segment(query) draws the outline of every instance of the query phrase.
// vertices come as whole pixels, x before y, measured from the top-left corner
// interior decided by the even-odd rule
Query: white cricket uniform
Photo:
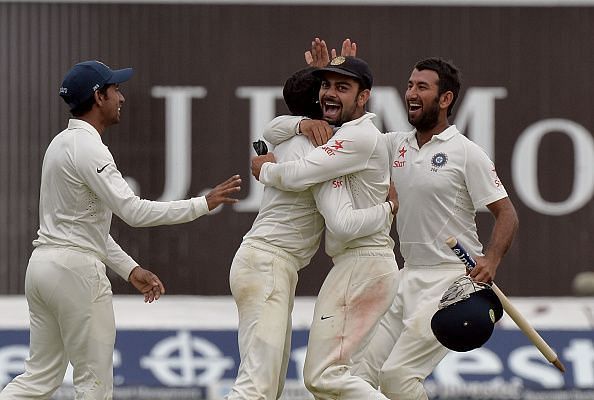
[[[508,196],[497,175],[493,163],[481,148],[461,134],[455,126],[450,126],[419,149],[415,131],[404,133],[387,133],[385,138],[392,155],[392,177],[398,193],[399,207],[397,218],[397,229],[405,265],[399,273],[397,294],[394,303],[383,319],[361,363],[354,372],[381,389],[388,398],[401,400],[428,399],[422,383],[446,354],[448,350],[437,341],[430,328],[430,321],[443,294],[454,280],[465,274],[464,266],[444,242],[453,235],[474,255],[482,255],[482,246],[478,238],[475,220],[475,210]]]
[[[250,231],[246,234],[233,260],[230,272],[230,287],[238,308],[239,318],[238,338],[241,362],[235,384],[226,398],[230,400],[278,399],[283,390],[290,352],[291,328],[291,316],[299,270],[307,265],[318,248],[325,221],[328,229],[338,236],[364,237],[391,225],[391,213],[389,205],[385,203],[363,210],[353,210],[349,190],[337,180],[317,185],[301,192],[289,192],[270,187],[265,188],[259,212]],[[294,136],[274,149],[275,158],[280,162],[295,160],[306,155],[314,148],[304,136]]]
[[[351,374],[351,364],[358,359],[373,333],[381,317],[389,307],[395,295],[397,266],[393,251],[394,243],[389,234],[391,228],[387,226],[378,232],[358,238],[335,235],[328,229],[326,238],[329,243],[326,250],[333,259],[333,267],[324,281],[316,301],[304,369],[304,382],[316,399],[386,399],[381,394],[361,378]],[[362,209],[386,202],[389,185],[389,155],[381,134],[371,121],[373,114],[368,113],[358,119],[345,123],[328,143],[315,149],[302,159],[278,164],[266,163],[262,166],[260,177],[262,183],[284,190],[298,191],[303,190],[317,183],[327,181],[343,175],[346,186],[351,193],[354,209]],[[286,117],[273,121],[264,137],[270,141],[279,141],[274,136],[290,130],[298,122],[296,117]]]
[[[67,128],[52,140],[45,154],[42,169],[39,211],[40,226],[26,273],[25,291],[30,313],[30,354],[25,363],[25,372],[8,384],[0,394],[0,399],[49,399],[54,391],[61,385],[68,362],[73,364],[76,399],[111,399],[113,382],[112,359],[116,332],[113,312],[111,286],[106,274],[106,264],[127,281],[131,270],[138,264],[120,248],[109,234],[112,212],[132,226],[142,227],[189,222],[209,212],[205,197],[171,202],[155,202],[139,199],[131,190],[119,172],[111,154],[94,127],[83,120],[71,119]]]

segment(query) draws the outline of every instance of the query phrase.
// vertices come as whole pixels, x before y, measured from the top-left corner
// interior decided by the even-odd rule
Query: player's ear
[[[100,90],[95,90],[94,94],[95,102],[97,105],[101,106],[103,103],[105,99],[104,95],[102,94]]]
[[[363,89],[365,90],[360,91],[358,95],[357,96],[357,105],[361,107],[365,106],[370,97],[370,89]]]
[[[446,92],[440,95],[439,104],[440,108],[443,109],[448,109],[451,104],[453,100],[454,96],[452,91],[446,91]]]

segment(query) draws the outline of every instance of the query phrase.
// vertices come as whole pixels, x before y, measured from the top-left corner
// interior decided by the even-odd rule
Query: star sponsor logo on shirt
[[[492,172],[494,176],[494,180],[493,181],[495,186],[498,188],[502,186],[502,184],[499,178],[494,165],[492,165],[492,169],[491,172]]]
[[[332,187],[335,188],[341,188],[343,185],[343,181],[340,179],[334,179],[332,182]]]
[[[335,150],[340,150],[344,148],[343,146],[344,140],[333,140],[334,144],[327,143],[329,144],[322,146],[322,149],[330,156],[332,156],[336,155]]]
[[[331,146],[333,148],[337,150],[343,149],[344,148],[342,144],[345,141],[343,140],[334,140],[334,142],[335,144]]]
[[[405,166],[405,160],[398,160],[401,158],[405,158],[405,153],[406,155],[407,150],[403,145],[402,148],[398,150],[399,156],[398,154],[398,159],[394,161],[392,166],[395,168],[401,168]]]

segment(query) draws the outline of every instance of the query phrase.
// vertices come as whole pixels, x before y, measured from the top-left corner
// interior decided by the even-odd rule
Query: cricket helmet
[[[488,284],[473,281],[469,276],[463,276],[452,283],[441,298],[438,308],[431,321],[431,327],[434,334],[440,343],[449,349],[459,352],[465,352],[480,347],[487,342],[493,332],[494,324],[503,316],[503,308],[499,299]]]

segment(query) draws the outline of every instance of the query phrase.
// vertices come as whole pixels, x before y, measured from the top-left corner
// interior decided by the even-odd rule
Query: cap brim
[[[312,72],[313,75],[321,78],[325,72],[332,72],[347,76],[354,78],[358,80],[362,80],[359,76],[355,74],[345,70],[338,67],[325,67],[316,70]]]
[[[133,68],[124,68],[126,69],[114,70],[113,71],[112,76],[104,83],[109,84],[115,84],[122,83],[130,79],[133,74]]]

